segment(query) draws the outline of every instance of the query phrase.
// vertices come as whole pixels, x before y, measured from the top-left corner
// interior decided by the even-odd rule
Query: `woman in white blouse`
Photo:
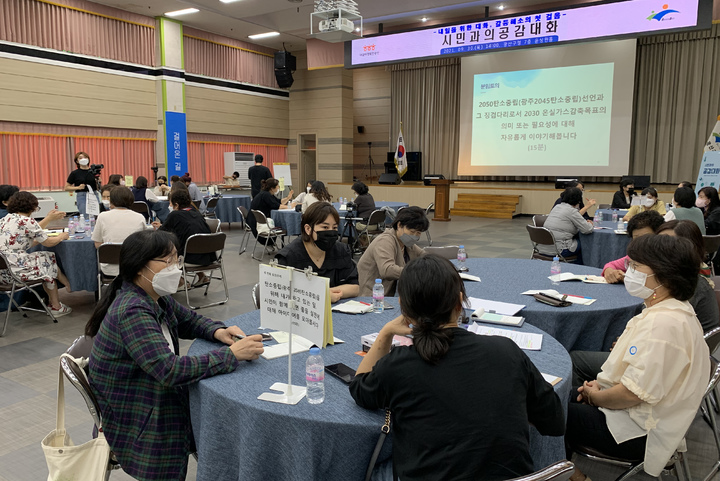
[[[658,476],[676,449],[682,445],[684,436],[697,412],[710,376],[709,350],[703,338],[703,330],[688,300],[692,297],[697,284],[700,261],[696,250],[688,239],[668,236],[648,235],[633,239],[628,248],[629,263],[624,283],[629,294],[644,299],[646,309],[630,320],[595,380],[586,381],[578,389],[577,403],[569,404],[566,440],[569,460],[574,447],[581,446],[592,448],[606,455],[644,461],[644,471],[653,476]],[[571,481],[583,481],[587,477],[577,469]]]

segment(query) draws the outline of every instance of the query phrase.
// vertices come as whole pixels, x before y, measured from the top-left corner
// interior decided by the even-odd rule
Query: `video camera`
[[[346,212],[345,216],[346,218],[350,218],[354,217],[354,213],[357,207],[357,204],[349,200],[346,204]]]
[[[91,164],[89,169],[90,171],[96,178],[100,176],[101,172],[101,171],[104,167],[104,164]]]

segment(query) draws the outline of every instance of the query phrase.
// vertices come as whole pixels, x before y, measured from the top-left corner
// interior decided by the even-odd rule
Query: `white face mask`
[[[306,187],[306,192],[309,193],[310,193],[311,189],[311,187]]]
[[[85,158],[79,158],[78,161],[79,165],[85,166],[89,164],[89,159]]]
[[[156,273],[149,268],[147,269],[155,274],[151,282],[154,291],[161,297],[177,293],[179,281],[182,276],[182,271],[177,266],[177,264],[173,264]],[[146,280],[148,280],[144,275]]]
[[[103,199],[102,202],[104,206],[106,209],[110,209],[111,208],[109,200]]]
[[[126,183],[124,179],[121,179],[119,182],[121,186],[126,186]]]
[[[648,208],[652,207],[656,202],[656,201],[654,198],[650,197],[645,197],[647,198],[643,201],[643,205]]]
[[[656,289],[663,287],[660,285],[653,289],[644,285],[648,277],[654,276],[656,274],[648,274],[640,272],[629,266],[624,279],[625,288],[630,295],[636,297],[643,299],[647,299],[652,296]]]

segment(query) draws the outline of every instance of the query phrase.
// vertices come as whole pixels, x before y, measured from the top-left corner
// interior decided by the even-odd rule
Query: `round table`
[[[616,234],[617,223],[610,221],[599,221],[591,234],[579,234],[579,243],[582,255],[583,265],[596,267],[601,269],[609,262],[624,257],[631,239],[627,234]]]
[[[218,200],[215,210],[216,217],[222,222],[232,223],[233,222],[241,222],[241,216],[236,207],[242,206],[249,210],[250,210],[251,199],[249,195],[223,194]],[[204,205],[206,205],[210,197],[204,197]]]
[[[67,277],[70,283],[70,287],[72,291],[79,291],[83,290],[93,292],[97,291],[98,286],[97,253],[94,243],[89,236],[79,238],[72,238],[61,242],[55,246],[51,247],[47,247],[40,245],[35,248],[55,253],[59,268]]]
[[[357,406],[351,397],[347,385],[329,375],[325,377],[325,402],[318,405],[310,405],[305,398],[294,406],[261,401],[256,398],[276,382],[287,382],[287,357],[270,360],[261,359],[241,365],[234,373],[205,379],[190,386],[190,403],[192,423],[200,460],[197,472],[197,480],[307,480],[311,479],[362,480],[384,419],[384,412],[366,410]],[[381,314],[349,315],[333,312],[334,335],[346,342],[322,350],[325,365],[341,362],[356,369],[362,358],[354,353],[361,348],[360,339],[362,335],[379,331],[384,324],[399,314],[397,298],[387,298],[388,302],[396,307]],[[571,361],[565,349],[549,335],[545,334],[541,351],[524,351],[540,371],[564,378],[554,387],[566,410],[570,389]],[[530,447],[536,469],[565,458],[563,437],[543,437],[531,426]],[[227,320],[227,325],[238,325],[248,334],[258,333],[260,312],[255,311]],[[374,479],[391,479],[391,437],[389,437],[380,456]],[[293,356],[293,384],[304,385],[305,362],[309,353],[300,353]],[[192,344],[188,354],[198,355],[217,348],[217,344],[199,339]],[[520,331],[543,333],[538,329],[527,324]],[[472,409],[472,400],[468,400],[466,409]]]
[[[481,277],[481,282],[464,281],[468,296],[489,300],[526,305],[517,315],[525,317],[526,321],[551,335],[569,351],[574,350],[607,351],[623,331],[628,320],[642,311],[642,300],[629,295],[622,284],[590,284],[578,281],[565,281],[555,286],[549,279],[551,262],[538,260],[487,258],[474,258],[466,260],[470,274]],[[520,294],[528,290],[541,290],[554,289],[560,293],[591,297],[597,300],[591,305],[573,305],[561,308],[553,307],[535,300],[532,296]],[[562,272],[600,275],[600,269],[578,265],[561,263]]]

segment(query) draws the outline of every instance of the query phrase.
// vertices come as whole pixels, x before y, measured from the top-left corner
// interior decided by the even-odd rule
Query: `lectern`
[[[447,179],[432,179],[430,184],[435,186],[435,212],[432,220],[437,221],[450,221],[449,213],[450,191],[450,186],[455,181]]]

